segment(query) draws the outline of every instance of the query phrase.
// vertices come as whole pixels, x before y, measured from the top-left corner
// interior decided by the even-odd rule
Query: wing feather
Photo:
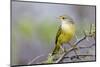
[[[57,44],[58,38],[60,36],[62,28],[61,30],[61,26],[60,25],[57,33],[56,36],[55,44]]]

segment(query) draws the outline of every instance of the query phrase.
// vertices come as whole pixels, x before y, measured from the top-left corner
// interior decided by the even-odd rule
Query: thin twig
[[[66,53],[64,52],[61,56],[55,63],[59,63],[62,59],[63,60],[64,57]]]
[[[85,36],[80,39],[81,40],[76,41],[74,46],[76,46],[82,41],[86,39],[86,36]]]
[[[62,62],[65,56],[72,51],[77,49],[78,48],[73,48],[75,49],[71,48],[66,52],[64,52],[61,56],[55,63],[59,63]],[[80,49],[86,48],[90,48],[94,46],[95,44],[94,42],[91,46],[85,47],[80,47]],[[79,56],[84,56],[82,55],[76,55]],[[88,55],[87,54],[87,56],[88,56]],[[67,58],[68,58],[68,57],[67,56]]]
[[[78,47],[79,49],[90,48],[91,48],[96,45],[95,44],[94,42],[93,44],[87,47]]]
[[[32,63],[41,57],[45,56],[44,55],[40,55],[40,56],[35,57],[33,60],[28,63],[28,65],[32,64]]]
[[[70,48],[66,53],[65,51],[63,55],[61,55],[61,57],[54,63],[58,63],[62,62],[65,56],[72,51],[78,49],[76,48]],[[80,43],[82,43],[80,42],[86,39],[86,36],[80,39],[80,40],[75,43],[75,47],[76,46]],[[94,42],[92,45],[88,47],[83,47],[86,48],[90,48],[96,44]],[[82,48],[82,47],[81,46],[81,48]]]
[[[78,57],[77,52],[74,48],[76,47],[73,47],[73,44],[72,46],[70,42],[69,44],[73,49],[76,56]]]
[[[72,49],[74,48],[70,48],[68,51],[64,52],[61,56],[55,63],[59,63],[63,60],[66,55],[75,49],[76,48]]]
[[[80,57],[85,57],[90,56],[91,57],[95,57],[95,55],[77,55]],[[70,56],[65,56],[64,59],[70,59],[74,58],[73,59],[78,57],[73,56],[69,57]]]
[[[89,34],[93,33],[92,32],[92,24],[90,24],[90,30]]]

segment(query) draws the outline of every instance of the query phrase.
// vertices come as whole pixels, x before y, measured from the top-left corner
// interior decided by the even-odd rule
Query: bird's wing
[[[58,38],[60,36],[62,28],[61,30],[61,26],[60,25],[57,33],[56,36],[55,44],[57,44]]]

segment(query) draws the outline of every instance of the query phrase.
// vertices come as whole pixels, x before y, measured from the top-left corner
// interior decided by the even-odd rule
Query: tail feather
[[[60,48],[61,47],[56,45],[52,53],[52,55],[54,55],[58,53]]]

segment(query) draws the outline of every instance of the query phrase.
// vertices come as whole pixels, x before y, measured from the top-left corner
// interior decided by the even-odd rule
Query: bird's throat
[[[61,27],[64,32],[66,33],[70,33],[74,32],[74,25],[72,24],[62,23]]]

